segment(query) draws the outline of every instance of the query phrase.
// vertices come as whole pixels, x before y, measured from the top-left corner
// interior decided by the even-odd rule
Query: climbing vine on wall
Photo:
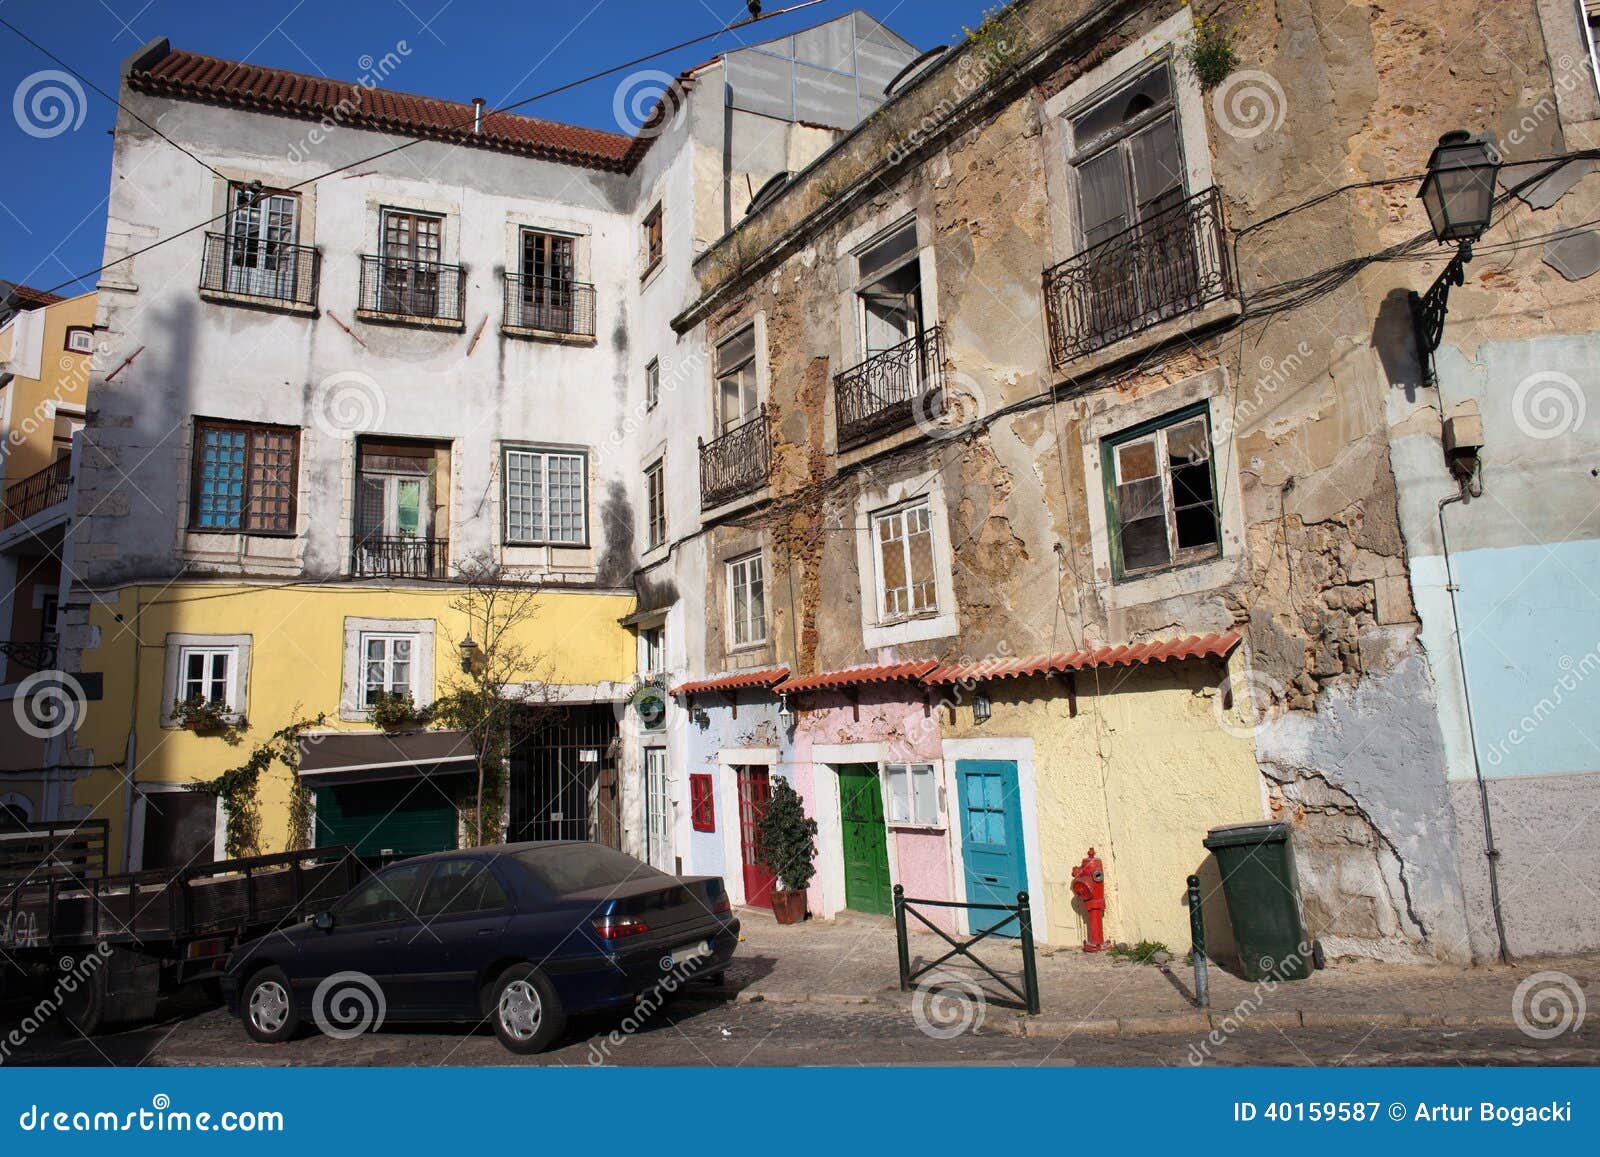
[[[187,790],[213,793],[224,803],[226,817],[226,853],[232,859],[262,854],[259,788],[261,775],[279,762],[290,772],[289,833],[285,850],[299,850],[310,845],[311,793],[303,784],[298,773],[300,758],[298,738],[305,729],[323,724],[326,715],[320,714],[312,719],[296,719],[254,748],[242,763],[214,778],[185,785]]]

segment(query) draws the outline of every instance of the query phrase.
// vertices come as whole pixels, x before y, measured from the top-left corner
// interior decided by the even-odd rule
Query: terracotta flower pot
[[[774,916],[779,924],[794,924],[802,922],[806,915],[806,894],[803,890],[789,891],[774,889],[770,894]]]

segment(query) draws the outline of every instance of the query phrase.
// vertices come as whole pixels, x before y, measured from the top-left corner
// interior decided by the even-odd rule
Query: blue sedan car
[[[490,1021],[503,1045],[517,1053],[541,1052],[562,1034],[568,1014],[630,1004],[647,992],[669,993],[691,978],[719,980],[737,944],[739,929],[721,878],[670,876],[618,851],[589,843],[547,842],[489,847],[427,855],[390,866],[305,923],[240,946],[229,958],[222,984],[230,1010],[257,1042],[284,1042],[309,1021],[331,1036],[351,1036],[390,1021]]]

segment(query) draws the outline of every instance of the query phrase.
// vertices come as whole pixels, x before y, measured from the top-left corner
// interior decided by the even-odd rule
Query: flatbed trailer
[[[103,830],[97,858],[95,831],[79,824],[0,834],[0,944],[15,982],[31,987],[48,986],[53,976],[63,999],[56,1001],[82,1032],[154,1016],[159,999],[192,984],[216,982],[233,947],[327,908],[366,877],[367,869],[346,845],[114,875],[104,873]]]

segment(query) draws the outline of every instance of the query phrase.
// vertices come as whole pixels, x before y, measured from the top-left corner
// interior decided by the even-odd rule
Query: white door
[[[666,749],[658,747],[645,748],[645,789],[647,860],[651,866],[671,873],[674,869],[671,845],[671,807],[667,785],[667,770]]]

